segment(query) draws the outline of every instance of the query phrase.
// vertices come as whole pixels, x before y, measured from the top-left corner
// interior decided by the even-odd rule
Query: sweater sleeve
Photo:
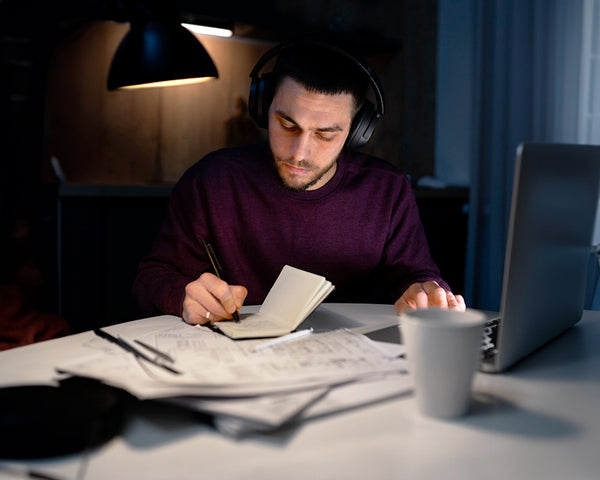
[[[393,298],[399,298],[410,285],[417,282],[436,281],[445,289],[450,290],[449,286],[441,277],[439,269],[431,256],[427,240],[420,218],[414,193],[406,177],[395,202],[392,207],[388,236],[383,257],[384,274],[388,284],[394,290],[390,292]]]
[[[201,239],[206,237],[206,220],[198,213],[202,211],[202,196],[194,172],[190,169],[175,186],[170,198],[167,217],[153,244],[150,254],[141,260],[133,287],[133,294],[141,309],[147,314],[170,314],[181,316],[183,302],[185,295],[185,286],[210,268],[201,245]]]

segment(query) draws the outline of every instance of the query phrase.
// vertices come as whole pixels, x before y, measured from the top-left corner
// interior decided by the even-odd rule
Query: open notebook
[[[247,338],[274,337],[290,333],[334,290],[334,286],[325,277],[301,270],[291,266],[285,265],[266,297],[258,312],[242,318],[241,322],[225,321],[215,323],[214,326],[233,339]]]

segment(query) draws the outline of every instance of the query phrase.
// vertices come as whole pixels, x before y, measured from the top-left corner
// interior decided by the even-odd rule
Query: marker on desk
[[[209,259],[211,263],[216,276],[221,279],[223,279],[222,268],[220,263],[213,249],[211,244],[209,244],[202,240],[203,245]],[[233,318],[236,322],[240,322],[240,317],[237,310],[232,313]]]
[[[260,344],[255,346],[253,349],[254,352],[258,352],[266,349],[286,343],[296,340],[313,333],[312,327],[307,329],[298,331],[285,335],[275,338],[276,339],[266,341]]]

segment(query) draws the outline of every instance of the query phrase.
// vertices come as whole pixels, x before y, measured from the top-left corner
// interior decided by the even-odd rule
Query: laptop
[[[557,144],[523,143],[517,149],[511,209],[505,259],[500,311],[486,326],[483,344],[481,370],[485,372],[502,372],[564,332],[576,323],[583,314],[588,266],[600,189],[600,146]]]

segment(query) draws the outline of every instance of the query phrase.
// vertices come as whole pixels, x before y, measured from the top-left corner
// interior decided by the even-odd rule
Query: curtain
[[[472,92],[473,122],[469,156],[471,160],[470,173],[471,185],[465,283],[465,297],[469,306],[482,309],[499,310],[516,149],[524,141],[576,143],[581,57],[582,0],[473,0],[474,37],[471,52],[475,68],[474,88]]]

